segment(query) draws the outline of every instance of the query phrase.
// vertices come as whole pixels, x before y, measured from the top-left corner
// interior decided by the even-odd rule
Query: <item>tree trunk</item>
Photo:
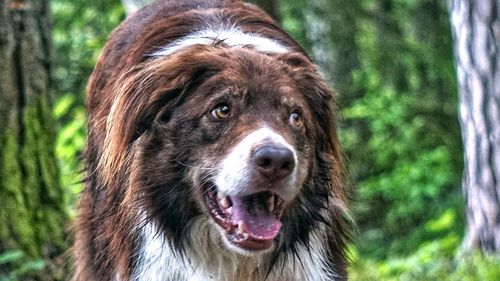
[[[345,98],[352,99],[353,95],[352,90],[347,88],[352,84],[353,71],[358,67],[358,51],[356,39],[360,17],[361,5],[359,0],[352,0],[348,1],[338,0],[317,0],[313,1],[304,1],[303,16],[304,14],[303,25],[305,25],[307,41],[311,47],[311,54],[315,62],[319,64],[327,79],[334,87],[339,96],[341,104],[346,104]]]
[[[453,31],[456,63],[460,90],[460,117],[465,153],[465,168],[463,182],[463,189],[466,205],[466,232],[463,244],[465,250],[480,249],[484,252],[499,252],[500,246],[500,55],[499,51],[500,35],[500,5],[497,0],[450,0],[451,23]]]
[[[253,3],[255,4],[266,11],[270,16],[278,22],[280,22],[281,19],[280,14],[279,0],[248,0],[245,2]]]
[[[121,0],[122,3],[126,11],[127,15],[129,15],[135,12],[145,5],[153,2],[155,0]]]
[[[54,258],[66,250],[65,235],[67,215],[65,209],[63,191],[59,183],[59,177],[54,150],[54,123],[51,113],[50,93],[51,85],[51,44],[49,0],[0,0],[0,182],[0,253],[9,249],[21,249],[31,258]]]

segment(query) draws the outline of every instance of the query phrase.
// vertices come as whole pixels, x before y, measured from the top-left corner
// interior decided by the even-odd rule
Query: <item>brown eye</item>
[[[230,109],[228,105],[224,103],[219,105],[214,109],[211,111],[211,115],[215,118],[220,119],[226,118],[230,116]]]
[[[303,124],[303,120],[301,115],[297,112],[293,112],[289,117],[289,123],[293,126],[298,128],[302,126]]]

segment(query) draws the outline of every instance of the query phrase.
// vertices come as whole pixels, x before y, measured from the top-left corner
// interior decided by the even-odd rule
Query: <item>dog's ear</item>
[[[167,57],[154,57],[143,62],[120,77],[117,81],[114,88],[116,98],[112,103],[111,109],[106,122],[106,135],[103,154],[99,162],[100,167],[106,178],[112,178],[111,173],[117,173],[127,158],[128,151],[133,142],[149,129],[153,122],[159,118],[167,119],[172,110],[195,88],[205,80],[222,70],[226,62],[226,58],[222,52],[218,52],[217,47],[200,45],[178,52]]]
[[[307,57],[300,53],[289,53],[277,57],[289,70],[290,75],[295,79],[300,90],[310,107],[315,121],[316,143],[315,159],[316,171],[319,175],[315,178],[320,180],[324,179],[322,183],[315,183],[321,185],[330,185],[331,195],[339,201],[334,204],[345,204],[348,195],[345,182],[346,178],[343,162],[343,156],[337,134],[336,121],[334,107],[334,93],[317,68]],[[347,206],[337,206],[339,207],[347,210]]]

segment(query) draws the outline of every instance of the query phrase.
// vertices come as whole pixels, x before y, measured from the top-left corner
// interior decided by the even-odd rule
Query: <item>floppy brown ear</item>
[[[316,128],[316,163],[321,174],[329,179],[334,202],[336,206],[347,212],[347,208],[346,203],[348,194],[345,171],[343,161],[343,156],[337,134],[334,106],[334,93],[329,85],[325,82],[316,66],[306,57],[300,53],[292,53],[279,56],[278,59],[288,66],[290,73],[297,83],[306,100],[311,107]]]
[[[321,99],[322,103],[319,107],[314,109],[316,116],[316,120],[320,120],[317,125],[317,132],[319,132],[317,136],[317,157],[324,157],[328,164],[329,174],[332,186],[334,197],[345,203],[347,200],[346,179],[343,155],[337,133],[336,114],[334,108],[334,93],[326,82],[318,75],[313,91],[316,93],[315,99]],[[348,209],[344,206],[346,211]],[[326,116],[330,118],[325,118]]]
[[[128,160],[127,156],[130,145],[145,131],[149,128],[154,120],[159,114],[166,115],[190,92],[205,79],[220,71],[225,64],[225,58],[223,54],[217,51],[217,47],[199,45],[166,57],[153,58],[142,63],[119,78],[114,87],[114,97],[105,127],[106,134],[102,156],[98,163],[103,177],[110,180],[120,171],[124,163]]]

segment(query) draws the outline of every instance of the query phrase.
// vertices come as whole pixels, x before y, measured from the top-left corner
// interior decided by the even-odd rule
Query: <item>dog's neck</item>
[[[143,280],[158,281],[174,280],[179,281],[185,280],[190,281],[262,281],[266,280],[273,281],[302,281],[313,280],[318,281],[335,280],[335,273],[325,267],[325,257],[322,239],[313,234],[311,238],[310,250],[300,245],[296,255],[290,254],[284,263],[277,263],[268,275],[267,268],[268,255],[247,256],[231,252],[225,249],[218,232],[206,218],[200,218],[193,221],[191,229],[191,243],[182,257],[177,253],[163,237],[153,222],[150,222],[142,228],[142,238],[145,242],[140,250],[137,268],[133,274],[132,280],[137,281]]]

